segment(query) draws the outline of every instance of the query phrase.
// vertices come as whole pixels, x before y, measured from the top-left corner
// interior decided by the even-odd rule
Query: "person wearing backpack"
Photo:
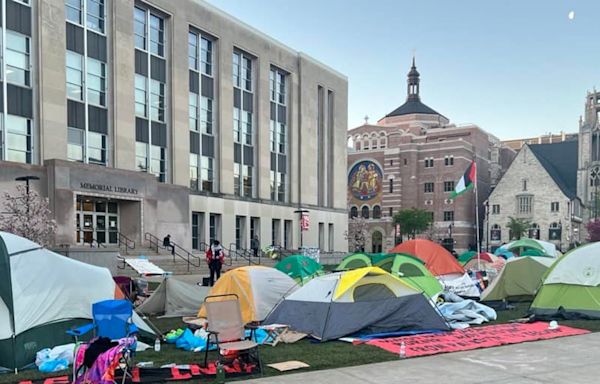
[[[215,281],[217,281],[220,277],[221,269],[224,262],[224,257],[225,257],[223,249],[220,244],[219,240],[214,240],[213,243],[207,251],[206,254],[206,260],[210,270],[209,286],[213,286]]]

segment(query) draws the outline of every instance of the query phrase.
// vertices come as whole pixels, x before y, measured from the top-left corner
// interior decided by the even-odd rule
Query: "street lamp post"
[[[36,176],[28,175],[26,176],[22,176],[15,178],[15,181],[25,181],[26,185],[26,201],[27,213],[29,216],[30,202],[30,180],[39,180],[40,178]]]
[[[486,212],[485,210],[486,224],[486,252],[489,252],[489,239],[490,235],[489,228],[489,200],[486,200],[485,202],[485,206]]]
[[[303,245],[303,234],[302,221],[302,217],[304,213],[308,213],[310,211],[303,209],[298,209],[300,210],[295,210],[294,213],[298,213],[300,216],[300,246],[302,249]]]

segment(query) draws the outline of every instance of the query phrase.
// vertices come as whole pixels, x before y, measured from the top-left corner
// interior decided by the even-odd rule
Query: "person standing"
[[[223,249],[220,244],[219,240],[214,240],[213,243],[207,251],[206,254],[206,260],[210,271],[209,286],[213,286],[215,281],[217,281],[220,277],[221,269],[224,262],[224,257],[225,257]]]
[[[258,258],[258,254],[260,249],[260,243],[257,235],[255,235],[253,239],[251,241],[251,248],[253,252],[253,256]]]
[[[174,255],[175,251],[174,245],[171,242],[171,236],[169,233],[163,240],[163,247],[167,250],[168,250],[170,246],[171,250],[171,254]]]

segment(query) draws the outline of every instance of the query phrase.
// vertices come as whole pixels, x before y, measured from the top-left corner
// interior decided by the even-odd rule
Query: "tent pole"
[[[480,260],[480,248],[479,243],[480,245],[479,232],[479,214],[478,195],[478,191],[477,187],[478,183],[477,181],[478,177],[477,173],[477,169],[475,168],[474,192],[475,196],[475,202],[476,224],[476,242],[477,262],[478,270],[481,271]]]

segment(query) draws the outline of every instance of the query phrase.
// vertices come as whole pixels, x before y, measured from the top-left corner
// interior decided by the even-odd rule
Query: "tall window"
[[[424,164],[425,164],[425,168],[430,168],[434,167],[434,159],[432,158],[426,158]]]
[[[454,186],[455,182],[453,181],[445,181],[444,184],[444,192],[450,192],[454,191],[455,185]]]
[[[445,156],[444,160],[445,166],[452,166],[454,163],[454,157],[452,156]]]
[[[270,71],[270,127],[271,167],[270,171],[271,199],[275,201],[287,201],[288,180],[287,169],[287,74],[273,66]]]
[[[551,212],[559,212],[559,202],[551,202]]]
[[[373,214],[372,212],[373,219],[380,219],[381,217],[381,207],[379,205],[375,205],[373,208]]]
[[[369,217],[369,210],[368,206],[363,206],[361,210],[361,215],[363,218],[368,219]]]
[[[444,211],[443,214],[443,220],[446,221],[454,221],[454,211]]]
[[[394,189],[393,186],[394,188],[394,179],[390,179],[388,180],[389,182],[389,193],[393,193]]]
[[[517,203],[518,213],[521,214],[530,214],[532,210],[532,196],[521,196],[517,197]]]
[[[82,23],[82,0],[66,0],[65,5],[66,19],[74,23],[81,25]]]
[[[358,208],[356,206],[352,206],[354,207],[351,207],[349,216],[351,217],[349,218],[358,217]]]
[[[165,84],[157,80],[150,79],[150,119],[154,121],[165,122]]]
[[[102,106],[106,106],[106,71],[105,64],[102,62],[91,58],[87,58],[87,97],[89,103]]]
[[[199,170],[193,178],[191,173],[190,185],[192,189],[213,192],[215,187],[215,128],[213,110],[214,99],[213,56],[213,41],[195,29],[190,29],[188,36],[188,59],[190,83],[189,102],[190,155],[190,170],[195,169]]]
[[[146,79],[143,75],[135,74],[135,115],[142,117],[148,117],[147,110],[147,88]]]
[[[425,183],[424,184],[424,193],[433,193],[434,191],[434,183],[432,182],[427,182]]]
[[[255,197],[254,181],[255,177],[255,169],[254,164],[255,160],[254,135],[253,130],[254,118],[253,67],[253,61],[251,57],[246,54],[236,50],[233,54],[233,72],[234,98],[233,102],[234,128],[234,193],[239,196]]]
[[[500,206],[499,204],[496,204],[492,205],[492,214],[500,214]]]
[[[11,115],[6,115],[6,160],[23,163],[31,163],[31,137],[32,133],[31,120],[23,117]]]
[[[104,25],[104,0],[87,0],[87,26],[88,28],[100,33],[104,33],[105,26]]]
[[[7,82],[23,86],[31,86],[30,73],[30,38],[10,30],[6,30],[6,48],[5,52],[6,58],[6,78]]]
[[[146,37],[147,33],[146,28],[147,23],[146,22],[146,11],[142,9],[136,7],[134,10],[134,31],[135,47],[142,50],[146,50]]]
[[[84,131],[80,129],[68,127],[68,160],[83,162],[84,160],[83,156],[84,150],[83,151],[84,141]]]
[[[106,162],[106,136],[102,134],[94,132],[88,132],[88,144],[87,148],[88,152],[88,159],[90,163],[92,163],[104,165]]]
[[[83,101],[83,56],[74,52],[66,50],[66,63],[67,97],[74,100]]]

